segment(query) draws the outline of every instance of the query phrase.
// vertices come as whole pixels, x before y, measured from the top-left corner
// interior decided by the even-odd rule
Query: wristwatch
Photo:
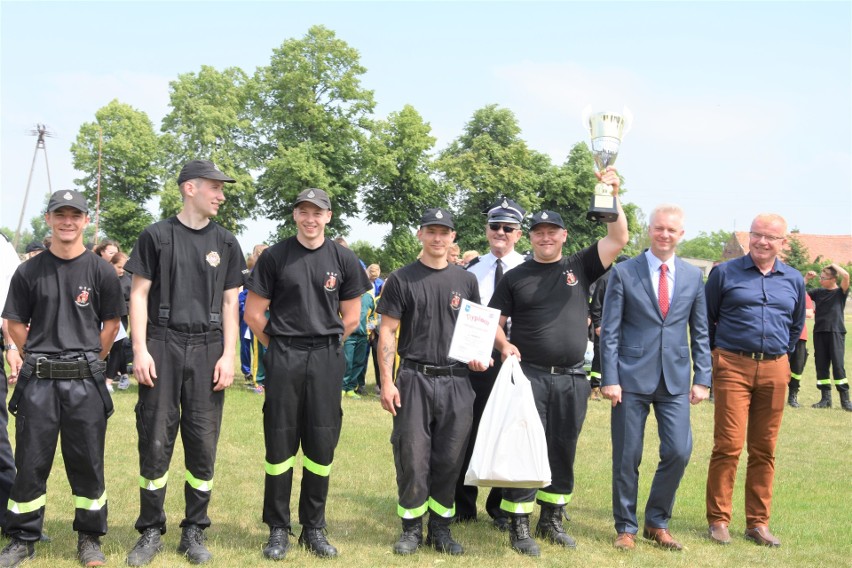
[[[6,344],[4,345],[4,349],[8,351],[14,350],[16,351],[18,350],[17,345],[9,343],[11,344]]]

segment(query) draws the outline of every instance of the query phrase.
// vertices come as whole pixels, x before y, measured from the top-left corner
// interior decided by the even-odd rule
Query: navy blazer
[[[620,385],[624,391],[650,395],[656,390],[662,373],[669,394],[681,394],[690,392],[690,352],[695,384],[711,386],[711,364],[705,294],[701,270],[675,257],[675,285],[667,317],[663,319],[654,290],[647,260],[644,253],[613,266],[604,301],[600,340],[602,372],[602,386]]]

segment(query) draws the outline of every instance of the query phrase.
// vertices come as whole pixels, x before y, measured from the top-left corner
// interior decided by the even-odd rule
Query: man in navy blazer
[[[676,492],[691,454],[690,404],[697,404],[708,397],[711,380],[711,364],[705,296],[701,270],[675,257],[676,245],[683,235],[683,211],[677,206],[661,205],[652,212],[649,225],[650,249],[627,261],[613,266],[604,302],[600,343],[602,347],[602,394],[612,401],[611,428],[613,455],[613,513],[617,535],[613,546],[623,550],[633,549],[638,528],[636,509],[639,465],[642,457],[645,424],[652,403],[657,420],[660,442],[660,460],[645,509],[644,537],[665,548],[679,550],[683,547],[668,532]],[[690,385],[690,353],[694,377]]]

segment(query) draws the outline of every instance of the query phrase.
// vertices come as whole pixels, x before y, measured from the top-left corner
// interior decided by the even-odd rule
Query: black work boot
[[[530,533],[529,514],[522,515],[511,515],[509,530],[510,542],[512,549],[524,555],[536,557],[540,556],[540,549],[538,545],[532,537]]]
[[[276,561],[284,559],[290,546],[289,539],[289,531],[287,528],[274,526],[270,528],[270,535],[267,543],[262,552],[265,558]]]
[[[402,555],[409,555],[415,553],[419,547],[423,545],[422,516],[415,519],[402,519],[402,533],[393,548],[394,553]]]
[[[337,549],[329,543],[325,535],[325,530],[322,528],[315,528],[303,527],[298,543],[317,556],[327,558],[336,557],[338,553]]]
[[[106,559],[100,547],[100,541],[97,536],[81,532],[78,533],[77,556],[81,564],[88,567],[99,566],[106,564]]]
[[[455,541],[452,537],[450,529],[450,519],[431,514],[428,526],[428,534],[426,540],[426,544],[432,546],[436,551],[452,555],[462,555],[464,552],[462,545]]]
[[[190,563],[195,564],[203,564],[212,560],[212,555],[203,543],[207,540],[203,529],[197,525],[188,525],[183,527],[180,542],[176,552],[186,556]]]
[[[850,402],[850,397],[848,389],[843,391],[839,391],[841,406],[843,410],[852,412],[852,402]]]
[[[137,542],[129,553],[126,560],[127,565],[132,566],[142,566],[147,565],[162,549],[161,535],[159,527],[149,527],[144,530]]]
[[[9,568],[15,567],[24,561],[35,557],[35,550],[33,542],[27,541],[12,537],[10,541],[0,552],[0,567]]]
[[[795,386],[790,386],[789,389],[787,404],[793,408],[798,408],[801,406],[797,400],[797,396],[799,391],[799,387]]]
[[[542,505],[541,510],[540,518],[535,531],[536,536],[544,538],[554,544],[572,548],[576,548],[576,541],[565,532],[562,522],[564,506]]]
[[[820,401],[812,405],[812,408],[832,408],[832,397],[830,389],[821,389],[821,397],[822,397]]]

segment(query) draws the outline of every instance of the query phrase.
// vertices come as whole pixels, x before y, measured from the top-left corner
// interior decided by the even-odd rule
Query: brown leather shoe
[[[779,539],[774,536],[769,530],[767,526],[760,526],[745,530],[745,538],[759,545],[773,547],[780,547],[781,544]]]
[[[618,534],[613,544],[614,548],[618,550],[625,550],[623,551],[632,550],[635,548],[635,541],[636,535],[632,533],[623,532]]]
[[[727,525],[724,523],[714,523],[709,525],[708,531],[710,540],[722,545],[730,544],[731,540],[730,534]]]
[[[671,550],[679,551],[683,548],[681,544],[674,539],[667,528],[660,528],[652,527],[645,525],[643,532],[643,537],[646,539],[651,540],[661,547]]]

